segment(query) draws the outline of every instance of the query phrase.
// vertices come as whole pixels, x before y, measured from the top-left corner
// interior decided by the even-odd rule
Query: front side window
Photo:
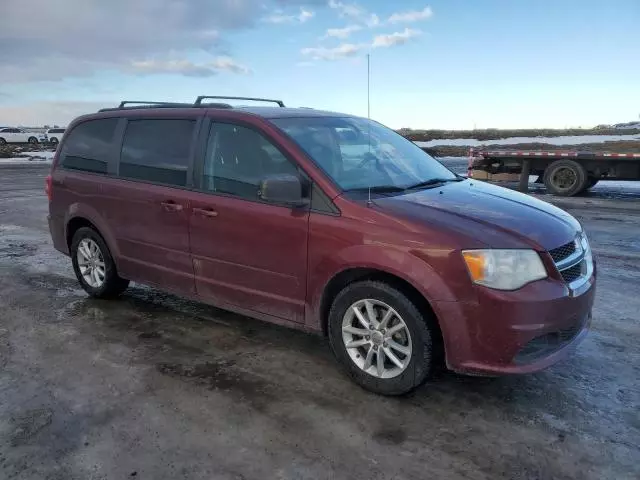
[[[228,194],[251,200],[258,200],[261,181],[270,175],[281,174],[298,175],[297,167],[293,164],[269,141],[255,130],[237,125],[221,123],[214,123],[211,128],[204,165],[202,188],[208,191]]]
[[[271,121],[290,136],[333,181],[344,191],[353,191],[370,189],[400,191],[433,181],[454,181],[458,178],[449,170],[418,147],[395,132],[371,120],[349,117],[274,118]]]
[[[195,125],[195,120],[189,119],[145,119],[143,120],[130,120],[127,124],[122,147],[119,168],[119,177],[177,186],[186,186],[189,161]]]
[[[79,124],[70,132],[61,149],[61,163],[64,168],[106,174],[108,169],[108,158],[112,144],[118,120],[117,118],[107,118],[109,119],[92,120]]]

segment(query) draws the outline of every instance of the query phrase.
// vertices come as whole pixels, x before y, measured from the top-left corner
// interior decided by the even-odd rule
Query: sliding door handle
[[[218,216],[218,212],[210,208],[193,208],[194,215],[195,214],[196,214],[207,217],[216,217]]]

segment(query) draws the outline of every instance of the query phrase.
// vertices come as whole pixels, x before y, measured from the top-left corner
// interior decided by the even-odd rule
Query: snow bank
[[[448,146],[464,146],[475,147],[483,145],[509,145],[520,144],[541,143],[553,145],[576,145],[590,143],[601,143],[615,141],[629,141],[640,140],[640,135],[594,135],[572,136],[548,137],[514,137],[503,139],[490,140],[462,139],[439,139],[428,141],[420,141],[414,142],[421,147]]]

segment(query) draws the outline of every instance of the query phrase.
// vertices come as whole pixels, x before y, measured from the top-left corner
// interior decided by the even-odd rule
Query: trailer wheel
[[[544,182],[547,190],[555,195],[564,196],[572,196],[577,194],[587,188],[589,178],[585,169],[582,165],[572,160],[563,160],[554,161],[545,169],[544,176]]]

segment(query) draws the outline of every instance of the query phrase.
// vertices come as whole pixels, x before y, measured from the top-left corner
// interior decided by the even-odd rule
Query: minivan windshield
[[[376,192],[393,192],[416,188],[424,188],[461,179],[413,143],[390,129],[374,121],[361,118],[347,117],[306,117],[271,119],[274,124],[287,133],[342,190],[348,191],[369,190]]]

